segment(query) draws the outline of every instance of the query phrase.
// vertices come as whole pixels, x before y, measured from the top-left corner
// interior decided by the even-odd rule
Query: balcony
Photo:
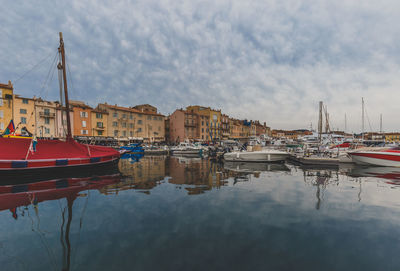
[[[55,113],[45,112],[41,111],[40,113],[39,111],[39,115],[40,117],[49,118],[53,118],[55,117]]]

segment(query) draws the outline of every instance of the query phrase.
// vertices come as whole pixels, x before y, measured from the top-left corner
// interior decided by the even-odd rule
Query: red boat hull
[[[0,171],[23,171],[33,169],[58,168],[66,168],[89,165],[100,165],[118,160],[120,157],[120,153],[112,148],[101,146],[85,145],[78,143],[73,140],[64,141],[56,140],[38,140],[35,148],[32,139],[10,138],[0,138]]]

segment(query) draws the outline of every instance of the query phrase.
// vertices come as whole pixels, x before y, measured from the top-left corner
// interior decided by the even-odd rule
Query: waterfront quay
[[[369,168],[305,169],[285,163],[216,163],[208,159],[164,156],[146,156],[137,158],[128,155],[121,159],[118,167],[121,174],[110,173],[94,178],[67,179],[70,185],[59,185],[49,189],[43,183],[34,190],[26,191],[28,185],[15,185],[7,192],[3,186],[0,195],[0,223],[2,230],[0,234],[0,263],[3,270],[285,270],[397,270],[400,262],[396,254],[399,247],[400,189],[396,176],[400,176],[400,170],[387,177],[383,168]]]

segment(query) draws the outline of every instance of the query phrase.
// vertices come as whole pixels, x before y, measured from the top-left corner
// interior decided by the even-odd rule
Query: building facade
[[[107,132],[108,136],[127,140],[136,139],[142,139],[147,142],[161,142],[165,141],[165,117],[161,114],[146,110],[140,111],[134,108],[117,106],[118,105],[110,105],[106,103],[104,104],[99,104],[97,109],[105,111],[108,113],[107,123],[108,127]]]
[[[91,136],[102,137],[106,137],[108,134],[108,112],[105,110],[101,110],[97,108],[91,111],[91,126],[92,128],[90,134]]]
[[[35,99],[29,98],[20,97],[19,95],[14,95],[13,103],[14,103],[13,109],[14,111],[13,117],[14,115],[15,133],[18,134],[35,134],[36,125],[35,104]]]
[[[195,105],[197,106],[187,106],[186,110],[193,113],[196,113],[201,116],[208,116],[209,118],[208,133],[211,141],[212,140],[218,140],[222,139],[221,130],[221,110],[215,110],[208,107],[199,106]]]
[[[8,84],[1,84],[0,82],[0,133],[4,133],[5,130],[13,117],[13,86],[11,82],[12,81],[8,81]]]
[[[35,134],[40,137],[52,138],[57,137],[57,128],[56,111],[59,103],[54,102],[46,101],[40,98],[37,99],[35,99],[35,119],[36,125]]]

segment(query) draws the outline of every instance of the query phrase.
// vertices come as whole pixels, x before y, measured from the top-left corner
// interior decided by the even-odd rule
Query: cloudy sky
[[[366,130],[379,130],[379,116],[383,113],[383,127],[385,131],[400,130],[399,112],[400,96],[400,2],[396,0],[371,1],[347,0],[336,1],[266,0],[239,1],[217,0],[185,1],[177,0],[97,1],[93,0],[45,1],[0,0],[2,15],[0,19],[0,82],[13,81],[16,93],[30,97],[34,95],[57,101],[57,73],[53,72],[52,65],[58,45],[58,32],[63,31],[69,70],[68,74],[71,99],[82,100],[93,106],[100,102],[129,106],[145,103],[153,104],[164,114],[172,113],[175,109],[195,104],[221,108],[223,112],[237,118],[258,119],[275,128],[289,129],[315,127],[317,123],[319,100],[324,101],[330,114],[331,128],[344,130],[346,113],[348,131],[360,132],[361,128],[361,96],[366,100]]]

